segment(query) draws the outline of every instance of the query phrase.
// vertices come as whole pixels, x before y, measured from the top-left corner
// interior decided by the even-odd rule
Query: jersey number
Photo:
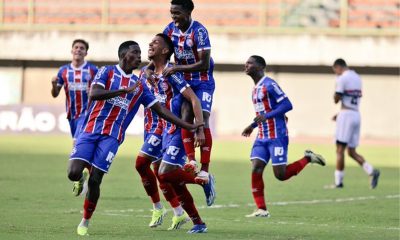
[[[152,145],[153,146],[158,146],[161,142],[161,140],[155,136],[152,135],[152,137],[151,135],[148,141],[148,143]]]
[[[358,102],[358,98],[356,97],[352,97],[351,100],[351,104],[356,105],[357,105]]]

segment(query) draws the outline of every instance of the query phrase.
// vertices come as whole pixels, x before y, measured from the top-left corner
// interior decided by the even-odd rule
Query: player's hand
[[[53,85],[57,85],[58,77],[56,76],[54,76],[51,81]]]
[[[332,117],[332,121],[336,121],[337,117],[337,114],[336,114]]]
[[[205,141],[205,137],[204,130],[203,126],[202,126],[198,128],[195,135],[194,140],[194,147],[199,147],[203,145],[204,145]]]
[[[141,82],[139,79],[135,84],[130,87],[124,89],[124,93],[128,94],[129,93],[133,92],[141,83]]]
[[[145,73],[144,73],[146,77],[147,82],[149,82],[153,87],[157,87],[155,86],[157,85],[155,75],[153,70],[147,68],[145,71]]]
[[[183,168],[183,170],[194,175],[196,175],[198,172],[197,162],[193,160],[189,161],[191,162],[185,164]]]
[[[251,125],[247,127],[243,130],[242,135],[242,136],[247,137],[249,137],[253,131],[253,127]]]
[[[175,66],[171,66],[173,67],[169,67],[165,69],[164,68],[162,75],[163,73],[163,76],[167,77],[175,73],[176,71],[176,70]]]
[[[258,115],[257,117],[255,117],[253,121],[257,123],[261,123],[266,121],[266,119],[264,115],[262,114]]]

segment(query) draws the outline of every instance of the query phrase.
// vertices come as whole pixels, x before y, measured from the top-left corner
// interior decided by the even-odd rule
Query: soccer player
[[[356,149],[359,143],[360,133],[360,115],[359,111],[360,99],[362,95],[362,84],[360,76],[354,71],[348,68],[346,62],[342,59],[336,59],[333,65],[333,72],[337,75],[336,82],[336,88],[334,96],[334,100],[335,104],[341,102],[341,111],[332,119],[336,121],[336,158],[335,185],[336,188],[343,188],[344,166],[344,155],[346,148],[350,157],[358,163],[370,177],[370,185],[372,189],[376,188],[380,174],[380,170],[374,169],[372,165],[365,161],[364,157],[357,153]]]
[[[119,145],[123,143],[125,130],[134,117],[140,105],[141,104],[152,109],[160,116],[182,127],[194,130],[203,123],[189,124],[178,118],[160,104],[150,92],[145,83],[143,83],[131,72],[141,64],[141,52],[138,44],[133,41],[126,41],[121,44],[118,50],[119,64],[114,66],[106,66],[100,69],[95,78],[91,86],[90,95],[90,102],[83,126],[82,131],[79,135],[70,157],[68,172],[68,178],[72,181],[76,181],[82,178],[82,170],[88,165],[93,166],[88,180],[88,192],[84,201],[83,212],[83,217],[77,228],[78,235],[87,235],[88,229],[89,221],[95,209],[100,193],[100,186],[104,173],[107,173],[117,152]]]
[[[163,33],[169,36],[174,44],[176,65],[171,65],[162,72],[166,76],[178,72],[183,72],[184,79],[188,82],[193,90],[200,100],[205,124],[204,130],[205,138],[205,143],[200,147],[201,157],[201,171],[197,174],[197,178],[208,179],[208,173],[212,144],[212,136],[209,126],[209,122],[215,85],[213,74],[214,63],[211,57],[211,48],[209,36],[207,29],[200,23],[192,19],[191,14],[194,8],[193,0],[172,0],[170,9],[171,17],[173,21],[164,29]],[[182,134],[183,142],[188,159],[191,164],[184,167],[192,167],[197,169],[197,164],[195,160],[195,151],[194,136],[193,132],[182,129]],[[193,122],[193,111],[189,104],[186,100],[183,104],[182,118],[189,122]]]
[[[243,130],[242,135],[246,137],[250,136],[254,128],[258,127],[258,133],[251,152],[252,170],[251,180],[252,184],[252,192],[255,203],[258,209],[251,214],[245,216],[248,217],[271,217],[265,202],[264,193],[263,171],[271,158],[274,175],[277,179],[281,181],[287,180],[301,172],[308,163],[316,163],[323,166],[325,165],[325,161],[322,156],[316,154],[309,150],[305,150],[305,156],[299,160],[288,165],[287,162],[288,140],[288,130],[286,124],[286,118],[285,114],[292,109],[292,104],[286,95],[275,81],[265,75],[266,64],[263,58],[255,55],[250,57],[245,64],[245,73],[251,77],[254,82],[255,86],[252,92],[252,100],[256,114],[255,121]]]
[[[163,135],[164,130],[169,124],[162,120],[154,111],[149,108],[145,108],[144,143],[136,159],[136,168],[141,177],[143,185],[147,194],[149,195],[153,203],[152,218],[149,224],[150,227],[156,227],[161,225],[166,214],[166,210],[161,203],[157,186],[157,178],[159,178],[158,172],[162,157]],[[165,106],[170,106],[170,104],[174,104],[172,100],[175,94],[181,92],[184,97],[188,99],[196,108],[200,108],[200,102],[188,85],[182,78],[180,73],[176,73],[164,78],[161,74],[157,74],[157,69],[160,73],[166,67],[170,66],[169,60],[174,51],[171,40],[165,34],[157,34],[149,45],[148,57],[153,63],[156,71],[153,78],[153,85],[149,84],[149,88],[161,103]],[[171,226],[168,230],[178,229],[185,223],[190,220],[188,216],[184,211],[171,185],[160,181],[160,187],[165,198],[170,204],[173,209],[174,215]],[[141,71],[139,79],[147,81],[146,66]],[[198,111],[199,118],[198,121],[203,122],[201,110]],[[201,140],[204,141],[204,136],[201,131]],[[174,86],[179,92],[173,91]],[[175,131],[175,127],[172,127],[171,132]],[[152,163],[153,171],[149,168]]]
[[[69,122],[72,137],[75,141],[83,122],[88,102],[88,91],[90,84],[97,72],[97,67],[89,62],[85,61],[89,47],[89,43],[82,39],[77,39],[73,41],[71,50],[72,58],[72,62],[61,67],[58,72],[57,76],[53,77],[51,93],[54,98],[58,96],[62,87],[64,87],[66,98],[66,104],[67,118]]]
[[[59,70],[57,75],[52,80],[52,86],[51,93],[54,98],[58,96],[62,87],[64,87],[66,98],[66,104],[67,118],[69,122],[71,134],[73,138],[73,146],[83,124],[88,102],[88,90],[92,81],[98,70],[96,66],[86,61],[85,60],[89,47],[88,42],[82,39],[77,39],[73,41],[71,50],[72,58],[72,63],[62,66]],[[73,188],[72,192],[75,196],[79,196],[83,192],[84,186],[84,181],[77,181],[73,183]],[[86,177],[89,173],[89,169],[84,169],[83,173]]]
[[[202,233],[207,231],[207,227],[200,217],[196,208],[192,197],[185,184],[198,184],[202,185],[206,196],[207,203],[209,206],[213,204],[215,197],[214,178],[210,173],[205,181],[201,178],[195,179],[195,175],[187,172],[182,169],[186,160],[186,156],[181,135],[181,128],[170,123],[166,123],[165,130],[165,134],[163,139],[164,151],[159,169],[159,178],[161,183],[171,185],[184,209],[187,212],[194,224],[192,229],[187,233]],[[157,34],[153,39],[149,46],[149,57],[153,62],[156,82],[155,91],[158,98],[165,102],[165,106],[173,112],[176,116],[181,116],[181,107],[184,98],[190,103],[194,113],[196,122],[203,122],[203,117],[200,102],[191,88],[179,72],[172,73],[166,78],[162,73],[165,68],[169,66],[168,60],[174,51],[173,43],[167,35],[163,34]],[[195,142],[195,146],[200,146],[204,141],[203,129],[200,127],[196,133]]]

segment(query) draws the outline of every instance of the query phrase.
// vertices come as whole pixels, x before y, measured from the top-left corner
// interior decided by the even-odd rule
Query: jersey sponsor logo
[[[172,74],[171,76],[174,81],[178,84],[182,84],[183,82],[184,81],[175,74]]]
[[[175,47],[175,54],[176,58],[181,59],[194,59],[195,57],[192,50],[184,50],[180,49],[177,47]]]
[[[71,91],[86,91],[88,86],[87,83],[83,82],[78,83],[72,82],[71,81],[68,85],[68,89]]]
[[[273,88],[277,95],[282,95],[283,93],[283,92],[280,88],[276,83],[272,83]]]
[[[200,28],[196,31],[198,31],[198,41],[200,46],[206,45],[206,41],[208,37],[207,31],[203,28]]]
[[[282,147],[274,147],[274,156],[283,156],[284,154],[284,148]]]
[[[263,103],[255,103],[254,106],[256,112],[260,112],[265,111],[265,107]]]
[[[121,96],[119,96],[109,99],[107,99],[106,102],[111,104],[115,106],[117,106],[127,111],[129,106],[130,101],[128,99],[120,97]]]
[[[150,137],[147,142],[152,145],[154,146],[158,146],[161,142],[161,141],[162,140],[157,137],[153,135],[151,136]]]
[[[205,101],[210,103],[212,101],[212,97],[209,93],[205,92],[203,92],[202,101]]]
[[[101,78],[101,74],[102,76],[106,70],[106,67],[104,67],[100,68],[100,69],[97,73],[95,77],[95,80],[99,80]]]

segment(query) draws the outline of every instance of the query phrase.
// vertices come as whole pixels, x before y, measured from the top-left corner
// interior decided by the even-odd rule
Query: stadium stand
[[[171,20],[168,11],[169,1],[161,0],[152,0],[151,3],[126,0],[71,0],[62,2],[49,0],[2,0],[2,17],[0,24],[24,24],[51,25],[58,24],[117,25],[163,25]],[[193,16],[207,26],[232,27],[238,26],[261,27],[322,27],[339,28],[341,21],[341,0],[219,0],[217,4],[215,0],[195,0],[196,8]],[[342,16],[347,16],[346,28],[372,28],[376,29],[387,28],[400,28],[400,2],[396,0],[348,0],[346,6],[347,12]]]

